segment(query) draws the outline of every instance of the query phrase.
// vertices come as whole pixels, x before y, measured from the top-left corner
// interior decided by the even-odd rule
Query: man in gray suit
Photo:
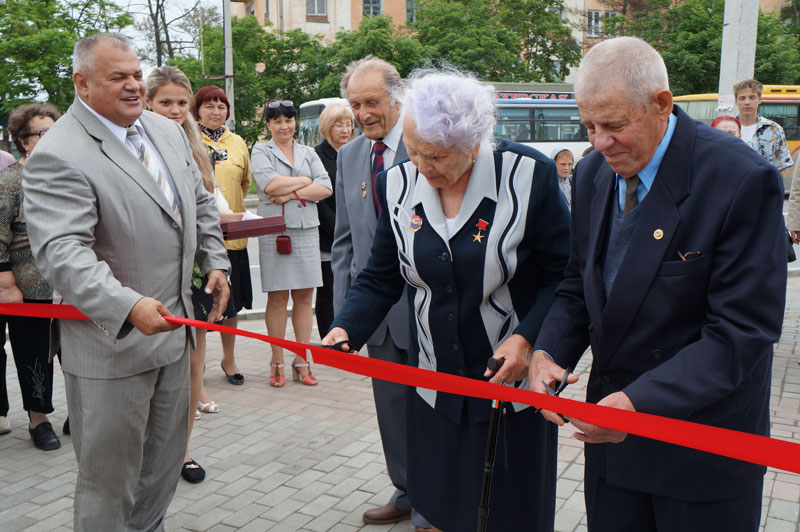
[[[108,33],[89,37],[76,44],[73,60],[73,76],[77,97],[68,112],[50,129],[25,167],[23,184],[26,219],[35,260],[44,277],[91,321],[58,321],[53,332],[61,345],[72,438],[79,466],[74,506],[76,531],[163,530],[164,515],[175,491],[186,443],[188,415],[188,348],[193,331],[170,324],[162,316],[192,316],[190,281],[194,261],[209,278],[207,291],[215,296],[210,322],[219,318],[229,295],[225,272],[229,269],[213,197],[204,190],[185,135],[175,122],[143,110],[145,88],[137,56],[126,38]]]
[[[336,220],[331,254],[334,280],[334,307],[337,311],[342,305],[352,282],[368,261],[377,223],[378,203],[374,195],[374,179],[380,173],[408,157],[402,139],[402,125],[399,98],[403,89],[401,78],[395,67],[371,55],[349,64],[341,82],[341,95],[349,101],[357,123],[363,134],[340,148],[337,159],[337,174],[335,186]],[[365,511],[363,521],[368,524],[387,524],[411,518],[418,531],[431,528],[426,520],[412,509],[406,489],[406,416],[406,388],[401,385],[373,379],[373,390],[379,426],[389,477],[397,490],[386,505]],[[404,296],[392,309],[388,316],[366,344],[370,357],[406,365],[409,331],[407,300]]]

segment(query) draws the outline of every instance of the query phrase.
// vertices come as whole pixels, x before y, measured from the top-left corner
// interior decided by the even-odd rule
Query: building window
[[[613,37],[615,32],[610,32],[607,23],[607,19],[618,16],[618,13],[615,11],[605,11],[604,16],[604,22],[603,33],[608,37]]]
[[[327,16],[327,0],[307,0],[307,15],[312,16]]]
[[[416,20],[417,4],[416,0],[406,0],[406,22],[415,22]]]
[[[269,20],[270,16],[269,7],[269,0],[265,0],[265,5],[264,16],[265,20]]]
[[[255,16],[255,2],[252,2],[247,5],[247,15],[250,16]]]
[[[587,36],[592,37],[599,37],[602,35],[601,22],[601,11],[595,10],[587,10]]]
[[[369,15],[376,16],[381,14],[381,0],[363,0],[363,15],[365,16]]]

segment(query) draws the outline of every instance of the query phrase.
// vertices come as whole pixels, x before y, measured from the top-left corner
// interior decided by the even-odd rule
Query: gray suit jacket
[[[68,111],[41,140],[23,172],[24,208],[32,250],[40,272],[65,299],[93,321],[61,321],[58,325],[65,372],[84,378],[118,378],[137,374],[174,362],[184,354],[188,331],[183,328],[146,337],[125,320],[135,304],[145,295],[159,300],[176,316],[193,317],[190,286],[193,264],[196,260],[204,274],[213,269],[230,269],[221,235],[218,212],[213,197],[204,189],[185,135],[178,124],[146,110],[139,120],[167,166],[180,200],[182,227],[177,222],[161,190],[134,154],[79,102],[75,101]]]
[[[337,174],[335,187],[336,211],[336,220],[332,250],[332,267],[334,279],[334,308],[337,312],[342,305],[352,282],[358,274],[366,265],[370,255],[377,222],[371,184],[371,141],[362,135],[342,146],[338,153],[337,162]],[[409,341],[409,320],[407,300],[405,292],[399,302],[392,307],[386,319],[376,330],[366,344],[382,344],[388,326],[395,344],[402,349],[408,349]],[[408,158],[405,146],[401,139],[394,161],[398,163]],[[362,190],[362,183],[366,183],[366,187]]]
[[[258,143],[252,148],[251,167],[253,177],[257,185],[257,192],[259,201],[257,214],[266,217],[283,215],[287,228],[311,228],[319,226],[317,202],[307,201],[305,208],[297,208],[303,206],[299,200],[291,200],[283,205],[276,204],[269,200],[264,190],[276,176],[308,176],[315,184],[320,184],[332,190],[332,184],[326,170],[314,148],[293,142],[293,150],[294,168],[290,163],[277,144],[272,139],[265,143]]]

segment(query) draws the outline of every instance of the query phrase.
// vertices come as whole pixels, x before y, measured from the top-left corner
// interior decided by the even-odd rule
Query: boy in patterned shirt
[[[733,87],[735,99],[739,112],[739,119],[741,123],[741,139],[782,172],[794,165],[792,158],[787,145],[783,128],[777,123],[758,114],[758,108],[761,103],[763,85],[755,79],[748,79],[738,83]]]

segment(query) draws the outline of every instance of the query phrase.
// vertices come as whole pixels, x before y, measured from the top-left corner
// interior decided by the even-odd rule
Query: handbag
[[[276,237],[276,246],[278,253],[282,255],[286,255],[291,254],[292,248],[291,239],[289,235],[285,234],[281,234]],[[284,205],[282,205],[282,213],[281,218],[284,218],[284,224],[285,222],[284,213],[285,209]]]

